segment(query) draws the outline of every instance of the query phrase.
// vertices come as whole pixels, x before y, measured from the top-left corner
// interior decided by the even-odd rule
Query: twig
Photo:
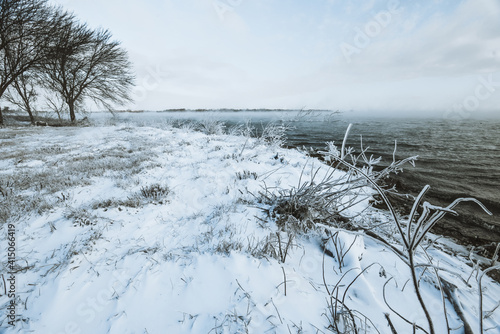
[[[391,311],[404,321],[410,325],[414,326],[414,331],[415,329],[419,329],[421,330],[425,333],[429,334],[426,330],[421,327],[420,326],[413,323],[404,317],[394,309],[392,307],[388,302],[386,298],[386,285],[395,277],[390,277],[385,283],[382,290],[383,294],[383,298],[385,303]]]
[[[342,303],[344,304],[346,303],[344,303],[347,292],[349,289],[360,276],[367,270],[372,266],[375,264],[379,264],[375,262],[374,262],[362,270],[351,282],[346,288],[344,292],[343,298],[342,299]]]
[[[390,319],[390,315],[388,313],[384,313],[385,316],[387,320],[392,333],[393,334],[398,334],[395,328]]]
[[[281,324],[283,324],[283,322],[279,312],[272,298],[271,297],[271,301],[278,315],[279,321],[280,319]],[[285,285],[286,287],[286,284]]]
[[[286,288],[287,290],[286,286],[287,288],[286,281],[286,276],[285,271],[283,267],[283,265],[281,268],[283,272],[284,280],[284,294],[286,297],[286,290],[287,292]]]
[[[350,130],[352,126],[352,123],[350,123],[346,131],[342,144],[341,152],[341,156],[340,159],[343,160],[344,160],[345,156],[345,146]]]
[[[499,265],[493,266],[484,270],[479,277],[478,283],[479,297],[479,334],[483,334],[483,325],[484,327],[483,320],[483,313],[482,292],[482,280],[485,274],[493,270],[500,270],[500,263]]]
[[[437,269],[435,266],[432,266],[435,276],[437,280],[439,289],[441,294],[443,309],[443,311],[447,328],[448,334],[450,334],[450,327],[448,318],[447,314],[445,298],[443,290],[443,285]],[[432,264],[431,258],[430,257],[426,250],[422,247],[422,249],[424,253],[428,260],[428,262]],[[465,333],[463,334],[467,334],[469,333]]]
[[[462,321],[463,326],[464,330],[464,334],[474,334],[474,333],[470,325],[467,321],[461,307],[460,303],[457,299],[455,292],[456,288],[456,286],[449,282],[445,280],[442,280],[443,286],[443,291],[453,307],[457,315]]]
[[[396,139],[394,143],[393,158],[393,163],[391,164],[395,164],[396,160],[395,157],[397,149],[397,141]]]
[[[422,296],[421,295],[416,274],[414,259],[414,252],[409,250],[408,254],[409,256],[410,270],[414,287],[414,288],[417,298],[426,317],[428,322],[430,333],[430,334],[434,334],[435,333],[432,319],[424,301]]]

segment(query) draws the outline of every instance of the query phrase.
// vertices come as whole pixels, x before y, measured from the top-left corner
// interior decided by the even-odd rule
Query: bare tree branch
[[[56,44],[45,66],[44,74],[47,78],[44,82],[47,88],[61,95],[68,107],[72,123],[77,119],[75,114],[79,105],[83,105],[84,99],[90,99],[111,111],[113,104],[121,104],[131,100],[130,91],[133,86],[134,78],[130,71],[131,65],[129,61],[127,52],[121,48],[119,43],[111,40],[111,33],[106,30],[91,30],[84,24],[73,22],[60,33]]]
[[[0,99],[18,77],[22,75],[45,60],[50,49],[50,46],[54,44],[54,37],[61,28],[73,20],[73,16],[55,7],[47,5],[47,0],[0,0]],[[0,125],[3,124],[3,118],[0,110]]]

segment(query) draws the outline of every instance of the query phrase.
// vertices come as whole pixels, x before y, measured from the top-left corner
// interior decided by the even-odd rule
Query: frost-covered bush
[[[268,123],[263,129],[262,133],[259,138],[263,143],[273,146],[283,146],[285,143],[287,138],[286,135],[287,131],[291,128],[285,123],[283,122],[279,124],[273,123]]]
[[[225,133],[225,129],[226,127],[224,123],[213,119],[206,119],[199,123],[197,127],[200,131],[208,135],[221,135]]]
[[[150,185],[141,187],[140,191],[140,195],[145,199],[155,201],[160,201],[166,197],[170,192],[170,190],[167,186],[159,184],[154,184]]]
[[[265,206],[264,208],[270,217],[275,220],[280,230],[291,230],[302,233],[315,229],[317,224],[348,228],[350,223],[349,219],[341,214],[359,202],[367,199],[372,194],[367,194],[363,189],[366,185],[366,181],[357,177],[350,172],[344,172],[337,169],[324,167],[312,168],[310,179],[306,181],[302,181],[304,174],[300,178],[298,186],[285,189],[271,189],[266,187],[259,195],[259,199]]]

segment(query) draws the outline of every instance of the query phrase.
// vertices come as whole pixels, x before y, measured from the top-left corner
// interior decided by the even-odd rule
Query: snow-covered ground
[[[88,127],[62,128],[29,127],[0,129],[0,199],[2,203],[0,234],[2,277],[0,281],[0,333],[327,333],[336,331],[350,333],[392,333],[389,318],[397,333],[412,333],[414,324],[428,331],[428,323],[415,294],[408,265],[386,245],[363,233],[324,223],[306,233],[282,230],[273,214],[273,206],[261,193],[283,194],[314,177],[320,179],[329,172],[329,166],[298,151],[284,149],[257,138],[223,134],[207,134],[183,128],[118,123]],[[500,333],[500,285],[471,267],[467,251],[441,238],[435,243],[426,242],[427,252],[418,251],[417,260],[428,265],[430,258],[451,295],[441,294],[432,267],[418,267],[421,291],[437,333],[464,333],[463,318],[469,324],[473,333],[479,333],[479,281],[482,276],[482,302],[485,334]],[[387,212],[367,208],[367,199],[342,213],[355,217],[356,224],[384,230],[399,250],[398,235],[389,236],[394,227]],[[9,273],[15,271],[16,326],[9,325]],[[9,227],[15,227],[15,267],[10,269],[7,255]]]

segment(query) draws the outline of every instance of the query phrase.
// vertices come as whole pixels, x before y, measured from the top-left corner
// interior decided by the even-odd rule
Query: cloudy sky
[[[436,0],[432,1],[382,0],[123,0],[52,0],[74,13],[91,26],[107,28],[129,53],[136,75],[135,102],[125,108],[156,110],[175,108],[317,108],[375,112],[471,114],[485,112],[492,114],[500,112],[500,0]]]

